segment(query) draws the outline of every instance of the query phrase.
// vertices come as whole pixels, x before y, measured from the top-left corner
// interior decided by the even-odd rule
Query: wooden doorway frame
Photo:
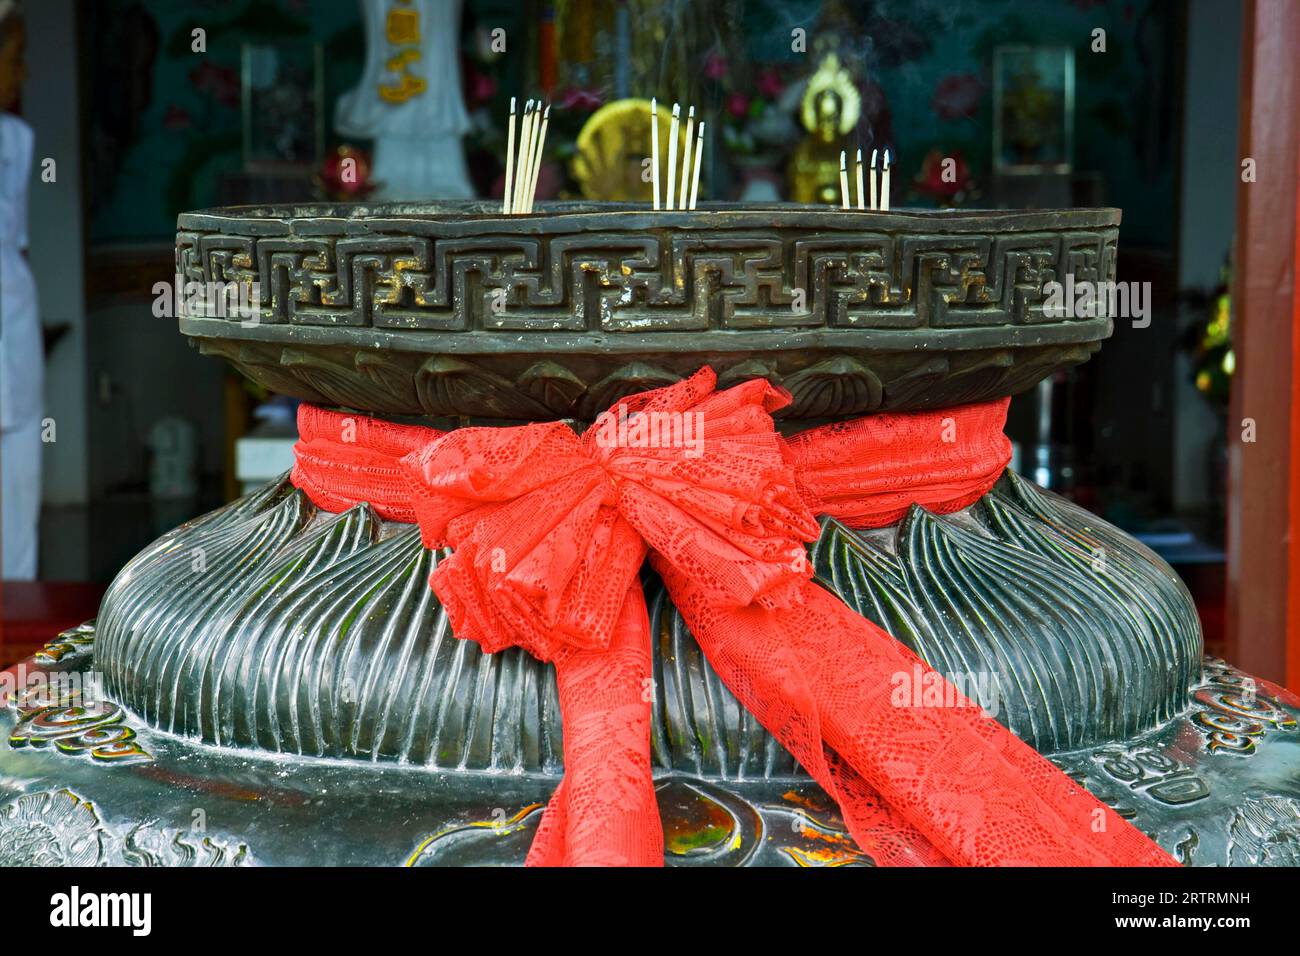
[[[1255,161],[1255,182],[1245,182],[1237,169],[1237,225],[1233,285],[1233,344],[1237,361],[1229,420],[1227,639],[1232,661],[1250,673],[1300,689],[1300,269],[1300,56],[1300,4],[1292,0],[1246,0],[1244,8],[1239,157]],[[1253,422],[1255,440],[1247,442],[1245,432]]]

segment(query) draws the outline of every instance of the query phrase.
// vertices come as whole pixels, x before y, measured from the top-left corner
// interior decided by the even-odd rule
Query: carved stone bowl
[[[1086,360],[1113,328],[1108,317],[1061,319],[1043,315],[1044,284],[1052,280],[1111,281],[1115,271],[1119,210],[857,212],[792,205],[754,206],[710,205],[698,211],[655,212],[627,204],[544,204],[536,215],[504,216],[482,201],[425,205],[322,205],[212,209],[179,216],[176,268],[183,283],[233,283],[250,297],[252,317],[183,314],[181,331],[274,391],[319,403],[393,415],[527,420],[588,419],[626,394],[671,383],[709,362],[724,385],[763,375],[795,396],[784,417],[806,421],[985,400],[1024,391],[1054,370]]]

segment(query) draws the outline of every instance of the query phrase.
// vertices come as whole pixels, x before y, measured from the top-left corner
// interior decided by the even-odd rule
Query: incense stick
[[[524,182],[530,162],[529,148],[534,120],[533,100],[529,99],[526,104],[521,122],[518,157],[516,163],[516,173],[511,206],[512,213],[521,213],[523,208]]]
[[[525,207],[528,173],[531,167],[531,147],[535,122],[535,110],[531,99],[526,107],[521,127],[521,133],[516,168],[515,200],[513,206],[513,213],[522,214]]]
[[[680,117],[680,104],[674,104],[670,129],[667,184],[667,190],[666,209],[670,211],[674,209],[674,190],[676,175],[677,148]]]
[[[890,207],[890,153],[888,149],[885,149],[883,157],[883,169],[881,187],[881,211],[888,211]]]
[[[701,120],[698,127],[695,155],[689,206],[689,210],[695,210],[696,206],[700,175],[702,150],[703,152],[705,122]]]
[[[870,207],[873,211],[878,209],[877,174],[877,169],[878,149],[873,149],[871,154],[870,175]]]
[[[511,214],[518,212],[521,189],[521,181],[523,177],[523,169],[522,164],[525,152],[531,113],[531,99],[525,105],[520,118],[519,136],[517,142],[517,153],[515,161],[516,171],[511,196]]]
[[[847,155],[845,150],[841,150],[839,178],[840,178],[840,188],[842,209],[850,209],[849,196],[849,189],[847,171]]]
[[[525,176],[524,187],[521,197],[519,213],[530,213],[532,191],[534,187],[532,176],[537,150],[542,105],[540,99],[535,102],[530,131],[527,158],[525,166]]]
[[[863,155],[861,148],[858,148],[856,152],[856,160],[855,164],[857,196],[857,210],[864,210],[866,200],[864,186]]]
[[[681,181],[678,204],[679,208],[684,209],[689,207],[688,201],[691,172],[691,160],[694,131],[694,107],[690,106],[688,112],[688,117],[684,135],[684,150],[682,162]]]
[[[660,209],[659,152],[658,134],[659,128],[657,105],[657,99],[652,98],[651,105],[651,147],[653,194],[653,207],[656,211]]]
[[[550,104],[548,103],[542,112],[542,119],[539,132],[536,136],[536,146],[530,174],[529,189],[526,204],[525,212],[532,213],[533,211],[548,125]]]
[[[513,181],[516,119],[516,98],[512,97],[510,103],[510,114],[509,121],[505,177],[502,201],[502,214],[508,214],[512,212],[511,203],[511,197]]]

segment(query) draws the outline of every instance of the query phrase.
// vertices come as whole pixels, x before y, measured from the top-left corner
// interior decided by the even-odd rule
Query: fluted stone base
[[[520,863],[562,768],[558,704],[552,671],[517,650],[492,656],[453,636],[426,579],[439,556],[420,547],[417,528],[380,521],[365,505],[338,516],[320,513],[283,479],[163,537],[124,568],[104,599],[98,621],[57,638],[25,668],[51,674],[101,674],[106,700],[84,709],[66,686],[20,695],[0,715],[0,863],[285,864]],[[916,507],[895,527],[857,533],[829,520],[811,554],[820,582],[949,675],[990,679],[994,715],[1185,862],[1200,864],[1300,864],[1300,700],[1262,688],[1223,662],[1201,660],[1201,634],[1190,598],[1172,571],[1147,549],[1085,511],[1009,473],[990,494],[963,513],[940,517]],[[653,749],[669,862],[688,864],[870,864],[848,839],[834,806],[717,679],[652,573],[645,580],[655,639]]]

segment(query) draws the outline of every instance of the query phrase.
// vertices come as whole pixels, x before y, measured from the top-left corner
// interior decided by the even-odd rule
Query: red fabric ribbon
[[[853,838],[878,864],[1173,865],[1164,851],[934,674],[956,707],[896,706],[890,698],[899,675],[933,674],[911,651],[812,581],[805,546],[820,534],[814,512],[830,514],[857,528],[893,523],[914,503],[942,513],[961,509],[989,491],[1009,459],[1005,400],[935,412],[881,415],[780,438],[770,417],[790,396],[759,379],[719,392],[707,367],[685,381],[623,400],[580,437],[562,422],[442,432],[301,406],[293,481],[320,507],[336,512],[366,500],[386,519],[419,523],[425,546],[454,548],[430,578],[458,637],[476,640],[488,653],[517,645],[556,667],[563,722],[565,775],[547,808],[527,860],[530,865],[663,865],[663,847],[650,760],[651,640],[638,571],[647,553],[708,660],[729,688],[838,803]]]

